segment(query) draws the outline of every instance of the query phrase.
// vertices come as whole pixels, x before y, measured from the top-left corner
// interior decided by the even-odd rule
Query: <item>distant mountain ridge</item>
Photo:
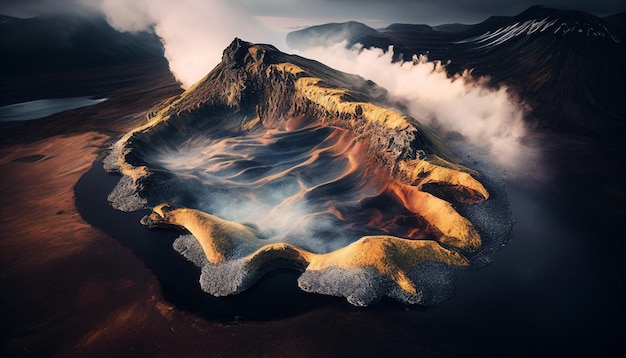
[[[429,27],[425,25],[393,25],[383,30],[358,36],[352,32],[349,43],[360,43],[366,47],[375,47],[386,50],[393,45],[395,59],[409,61],[413,54],[427,54],[431,60],[451,61],[446,68],[450,75],[470,68],[475,76],[489,76],[491,85],[498,86],[503,84],[510,88],[529,104],[533,111],[528,120],[531,125],[552,129],[577,132],[622,133],[624,128],[624,43],[624,14],[618,14],[603,18],[577,11],[553,9],[540,6],[534,6],[515,16],[493,16],[478,24]],[[315,35],[307,29],[297,30],[299,39]],[[301,41],[295,48],[302,49],[305,42]],[[290,33],[287,39],[297,37]]]
[[[396,32],[417,32],[421,31],[424,32],[435,31],[430,25],[414,24],[394,23],[381,30],[381,32],[387,31]]]
[[[331,23],[308,27],[302,30],[291,32],[287,35],[286,40],[288,45],[293,48],[303,48],[319,46],[328,46],[346,39],[350,45],[353,45],[355,40],[359,39],[365,36],[376,34],[378,31],[362,23],[353,21],[343,23]]]
[[[621,42],[619,30],[616,26],[596,16],[583,12],[568,10],[560,10],[535,6],[511,18],[503,17],[493,17],[465,32],[464,37],[474,33],[481,33],[475,41],[485,42],[486,39],[506,40],[517,36],[537,34],[545,32],[565,36],[596,36],[605,37],[617,43]],[[501,23],[499,28],[493,30],[493,25]],[[467,39],[471,41],[475,39]]]

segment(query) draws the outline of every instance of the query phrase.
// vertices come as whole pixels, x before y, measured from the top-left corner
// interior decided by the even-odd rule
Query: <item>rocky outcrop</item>
[[[488,177],[505,218],[500,225],[477,220],[478,228],[458,211],[471,215],[471,204],[482,203],[490,197],[477,172],[464,166],[429,129],[401,111],[385,97],[385,91],[370,81],[331,69],[320,63],[280,52],[270,45],[253,45],[236,38],[224,52],[222,62],[203,79],[179,96],[168,100],[149,112],[147,124],[128,133],[115,145],[105,163],[107,170],[120,172],[124,177],[108,198],[120,211],[154,207],[152,214],[144,218],[143,223],[150,226],[173,225],[186,229],[192,236],[183,236],[175,244],[176,249],[202,268],[201,287],[214,295],[234,294],[246,289],[267,271],[285,265],[304,271],[299,281],[300,287],[307,291],[344,296],[353,304],[367,305],[386,295],[408,303],[434,304],[448,297],[456,270],[472,264],[471,257],[479,257],[484,238],[490,248],[505,241],[510,227],[504,190]],[[315,132],[309,128],[327,128],[328,137],[307,152],[310,158],[278,173],[261,164],[242,147],[233,146],[247,160],[212,162],[210,171],[236,164],[242,167],[221,181],[241,180],[256,171],[268,172],[246,185],[236,181],[237,188],[246,187],[248,200],[258,200],[254,189],[269,181],[288,176],[296,178],[301,188],[275,207],[286,206],[299,200],[307,204],[314,202],[318,211],[304,216],[324,215],[366,233],[350,238],[344,246],[327,252],[306,248],[307,230],[294,240],[299,244],[289,242],[290,235],[282,236],[198,210],[202,206],[198,198],[204,191],[203,182],[186,180],[189,175],[178,175],[156,159],[154,153],[174,151],[192,138],[233,141],[235,137],[256,136],[253,148],[271,140],[266,136],[259,137],[257,133],[300,133],[296,146],[305,144]],[[385,212],[389,199],[401,207],[396,215],[417,226],[403,237],[394,218]],[[335,163],[345,163],[343,172],[318,184],[307,184],[305,177],[312,175],[329,176]],[[325,168],[328,174],[298,172],[323,156],[331,158]],[[351,185],[368,194],[359,193],[341,196]],[[360,221],[359,209],[373,214],[373,218]],[[331,227],[324,236],[328,240],[339,240]],[[294,151],[270,154],[282,158]],[[368,202],[381,202],[375,209]],[[337,184],[348,177],[353,179]]]
[[[36,17],[22,18],[0,15],[0,51],[3,55],[0,61],[0,73],[3,77],[18,74],[51,73],[81,69],[93,69],[105,66],[138,63],[149,61],[166,63],[163,46],[157,35],[150,32],[121,32],[114,29],[103,15],[92,14],[80,16],[57,13]]]

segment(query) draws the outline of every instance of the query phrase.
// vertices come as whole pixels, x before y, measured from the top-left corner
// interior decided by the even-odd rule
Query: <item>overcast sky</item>
[[[536,0],[476,0],[470,1],[460,0],[292,0],[231,0],[230,3],[236,4],[249,15],[260,18],[262,22],[278,27],[299,27],[328,22],[339,22],[351,20],[361,21],[371,26],[385,26],[393,22],[410,23],[420,23],[433,25],[456,22],[465,23],[478,23],[493,15],[514,15],[537,3]],[[1,0],[0,5],[0,13],[23,17],[31,17],[44,13],[74,11],[81,8],[80,3],[90,3],[115,2],[124,0]],[[626,11],[626,2],[615,0],[585,0],[581,1],[561,0],[544,0],[540,3],[544,6],[584,11],[603,16]]]

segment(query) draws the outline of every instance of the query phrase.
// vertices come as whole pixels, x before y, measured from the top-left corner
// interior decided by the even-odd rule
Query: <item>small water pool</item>
[[[61,98],[41,99],[13,104],[0,107],[0,122],[6,122],[25,121],[43,118],[56,113],[69,110],[94,105],[106,101],[108,98],[99,98],[95,99],[91,97],[70,97],[68,98]]]

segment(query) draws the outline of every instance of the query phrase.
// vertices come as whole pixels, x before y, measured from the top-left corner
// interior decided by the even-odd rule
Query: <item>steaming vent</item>
[[[244,291],[269,270],[286,265],[303,271],[297,283],[305,291],[346,297],[351,304],[366,305],[386,296],[411,304],[435,304],[451,296],[454,272],[472,266],[479,266],[488,261],[488,254],[509,238],[510,214],[503,188],[484,164],[476,162],[480,170],[466,167],[425,125],[394,109],[381,88],[360,77],[339,72],[314,61],[285,54],[268,45],[254,45],[236,38],[223,53],[222,62],[208,75],[177,98],[171,99],[150,111],[148,123],[127,133],[115,146],[106,161],[107,170],[121,172],[124,176],[109,198],[113,206],[121,210],[153,209],[141,222],[150,227],[174,226],[188,231],[174,243],[174,248],[202,269],[200,284],[205,291],[219,297]]]

